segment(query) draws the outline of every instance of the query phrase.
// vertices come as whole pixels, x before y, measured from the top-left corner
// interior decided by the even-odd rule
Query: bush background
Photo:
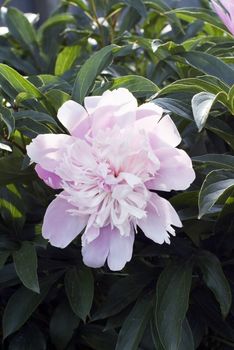
[[[179,350],[210,349],[231,350],[234,346],[234,310],[232,299],[234,288],[234,237],[233,233],[234,193],[234,163],[233,159],[234,139],[234,77],[233,38],[210,8],[209,1],[194,2],[194,7],[187,9],[188,2],[153,0],[102,0],[96,1],[69,0],[59,3],[47,20],[32,26],[22,12],[10,6],[7,13],[1,9],[2,24],[10,31],[0,36],[0,261],[0,310],[2,318],[2,349],[114,350]],[[43,133],[62,133],[55,114],[59,107],[71,97],[81,103],[87,94],[99,95],[105,90],[126,86],[142,102],[149,99],[169,111],[183,138],[181,146],[192,156],[197,179],[186,192],[160,194],[171,201],[183,221],[183,226],[169,245],[156,245],[139,232],[134,247],[134,257],[122,272],[114,273],[107,268],[89,269],[82,264],[79,238],[64,250],[51,247],[41,236],[41,225],[46,208],[56,193],[38,179],[27,157],[25,147],[37,135]]]

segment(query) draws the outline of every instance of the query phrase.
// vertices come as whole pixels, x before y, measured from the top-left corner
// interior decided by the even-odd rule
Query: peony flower
[[[232,0],[211,0],[211,3],[214,10],[232,34],[234,35],[234,1]]]
[[[64,103],[58,112],[58,118],[71,134],[55,134],[38,135],[26,149],[32,161],[37,163],[36,171],[48,186],[62,190],[49,206],[46,212],[42,228],[42,234],[53,246],[64,248],[82,232],[82,252],[84,263],[92,267],[102,267],[106,260],[111,270],[121,270],[132,257],[134,239],[139,227],[147,237],[157,243],[170,243],[170,235],[176,235],[173,226],[182,227],[181,222],[175,210],[167,200],[159,196],[155,191],[183,190],[190,186],[195,177],[190,158],[184,151],[176,148],[181,139],[176,127],[168,114],[162,117],[163,109],[153,103],[146,103],[138,107],[136,98],[126,89],[122,88],[112,91],[107,91],[101,96],[85,97],[84,107],[71,100]]]

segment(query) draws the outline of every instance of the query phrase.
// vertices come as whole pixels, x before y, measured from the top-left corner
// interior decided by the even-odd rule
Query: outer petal
[[[90,115],[94,112],[102,98],[102,96],[87,96],[89,97],[85,97],[84,102],[85,109],[86,109],[89,115]]]
[[[163,114],[163,109],[155,104],[151,102],[149,102],[143,104],[137,108],[136,117],[137,120],[143,119],[149,117],[153,117],[155,121],[155,123],[159,121]]]
[[[220,1],[225,8],[226,8],[227,12],[215,1],[213,0],[211,0],[212,6],[215,11],[228,29],[234,36],[234,4],[233,0],[222,0]]]
[[[38,164],[36,164],[35,169],[40,179],[41,179],[49,186],[54,189],[58,189],[62,188],[61,183],[61,178],[55,174],[44,169]]]
[[[176,126],[168,114],[161,119],[153,130],[152,129],[151,140],[152,148],[157,148],[168,145],[174,147],[178,146],[181,141],[181,138]]]
[[[109,128],[113,128],[115,124],[122,128],[126,127],[134,123],[136,117],[137,101],[133,95],[126,89],[122,88],[116,90],[110,91],[106,91],[102,96],[97,106],[92,115],[92,130],[94,135],[98,133],[99,130]]]
[[[118,271],[122,269],[123,269],[127,262],[131,260],[132,256],[134,239],[135,237],[133,229],[131,231],[129,236],[124,236],[120,235],[119,230],[115,229],[114,229],[109,232],[111,237],[110,240],[110,249],[108,257],[108,264],[109,268],[113,271]]]
[[[159,197],[158,195],[153,193],[149,202],[146,208],[147,217],[140,220],[138,220],[138,225],[144,233],[146,237],[151,238],[155,243],[161,244],[165,242],[169,244],[170,240],[168,232],[174,235],[175,233],[174,229],[170,226],[173,225],[178,227],[182,227],[182,224],[176,212],[169,202],[163,198]]]
[[[63,125],[67,128],[71,135],[76,136],[77,132],[77,128],[78,130],[81,122],[82,121],[87,118],[88,118],[88,115],[84,107],[74,101],[70,100],[66,102],[59,108],[58,113],[58,118]]]
[[[63,134],[45,134],[43,135],[38,135],[27,147],[27,152],[32,161],[38,163],[43,168],[48,171],[53,172],[60,161],[63,150],[66,144],[70,144],[74,142],[74,140],[71,136]]]
[[[87,216],[70,215],[69,210],[74,209],[74,207],[68,203],[65,199],[63,199],[58,196],[55,200],[53,200],[47,209],[44,218],[42,229],[42,234],[44,238],[49,239],[50,243],[55,247],[64,248],[83,230],[87,223]]]
[[[184,190],[188,188],[195,178],[195,173],[192,167],[192,163],[190,158],[187,153],[182,150],[170,147],[166,148],[160,149],[156,152],[158,158],[160,162],[160,167],[155,176],[153,180],[148,181],[147,188],[151,189],[164,191],[179,190]]]
[[[90,243],[86,244],[82,247],[82,253],[84,264],[90,267],[96,268],[100,267],[104,265],[106,260],[109,253],[110,237],[108,230],[104,228],[100,230],[100,234],[99,235],[96,239],[91,241]]]

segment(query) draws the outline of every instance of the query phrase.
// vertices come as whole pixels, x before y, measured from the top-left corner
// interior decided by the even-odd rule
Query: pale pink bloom
[[[176,148],[181,139],[176,127],[169,115],[162,117],[163,109],[152,103],[146,103],[138,107],[136,98],[126,89],[122,88],[112,91],[106,91],[103,95],[85,98],[84,107],[73,101],[66,101],[58,111],[58,118],[71,134],[58,134],[38,135],[27,148],[31,160],[37,163],[36,170],[38,174],[49,186],[63,190],[49,206],[45,215],[42,230],[43,236],[48,239],[53,246],[64,248],[82,231],[82,252],[84,263],[92,267],[102,267],[107,259],[110,269],[120,271],[131,258],[135,235],[139,226],[146,236],[157,243],[170,243],[170,235],[176,235],[173,226],[182,227],[181,221],[169,202],[151,190],[159,191],[183,190],[189,187],[195,176],[189,156],[182,150]]]
[[[234,0],[211,0],[212,7],[228,29],[234,36]]]

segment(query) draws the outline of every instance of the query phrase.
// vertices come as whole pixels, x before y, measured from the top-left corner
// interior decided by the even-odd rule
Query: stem
[[[93,14],[93,19],[97,26],[99,30],[101,38],[101,46],[104,47],[105,45],[105,41],[103,29],[98,19],[96,5],[95,6],[95,1],[93,0],[89,0],[90,6],[92,10]]]

